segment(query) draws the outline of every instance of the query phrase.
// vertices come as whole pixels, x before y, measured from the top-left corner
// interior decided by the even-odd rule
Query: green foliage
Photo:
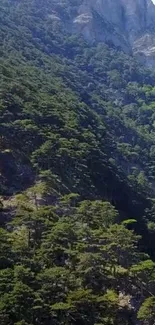
[[[28,206],[24,206],[24,215],[22,204],[17,207],[18,216],[11,221],[9,231],[2,230],[1,240],[5,245],[5,255],[12,258],[12,263],[4,265],[0,272],[0,293],[1,297],[0,312],[1,324],[33,324],[38,325],[49,324],[49,320],[55,324],[76,324],[76,322],[93,325],[97,323],[116,324],[121,318],[119,303],[119,292],[125,291],[126,283],[130,283],[129,271],[134,275],[137,271],[135,261],[141,263],[141,256],[136,247],[139,238],[131,231],[115,223],[118,213],[110,203],[101,201],[93,201],[75,202],[77,195],[72,194],[67,197],[63,197],[57,207],[34,207],[29,211]],[[146,267],[142,269],[141,274],[145,277]],[[3,259],[3,249],[0,254],[0,258]],[[17,198],[23,202],[23,196]]]
[[[119,325],[131,325],[136,316],[142,321],[152,325],[154,321],[155,267],[151,257],[155,257],[154,247],[155,217],[154,193],[155,125],[154,121],[155,97],[155,74],[147,70],[133,58],[105,44],[91,45],[85,42],[80,36],[67,34],[64,28],[67,16],[71,18],[80,0],[41,1],[37,0],[1,0],[0,5],[0,72],[1,82],[0,105],[0,219],[2,227],[0,231],[0,324],[5,325]],[[135,298],[138,309],[130,305]]]
[[[149,297],[149,298],[145,300],[140,309],[138,313],[138,318],[141,320],[147,321],[148,324],[153,324],[155,315],[155,297]]]

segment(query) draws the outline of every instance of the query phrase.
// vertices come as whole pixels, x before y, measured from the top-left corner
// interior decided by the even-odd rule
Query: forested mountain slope
[[[0,115],[0,181],[1,201],[0,272],[0,322],[4,325],[79,324],[136,324],[137,316],[143,324],[153,324],[155,315],[154,289],[155,227],[154,197],[155,187],[155,124],[154,120],[155,98],[155,73],[145,69],[133,57],[103,43],[91,45],[80,36],[67,34],[62,28],[58,19],[51,19],[50,7],[53,2],[47,1],[2,0],[0,4],[0,34],[1,46],[0,50],[1,82]],[[61,0],[59,10],[63,10],[64,16],[71,8],[69,2]],[[44,14],[49,10],[49,15]]]

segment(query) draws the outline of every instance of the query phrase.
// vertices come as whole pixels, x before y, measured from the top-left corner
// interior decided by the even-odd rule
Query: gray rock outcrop
[[[128,53],[133,53],[143,62],[150,66],[155,66],[155,6],[151,0],[78,0],[74,6],[73,14],[68,19],[66,25],[69,32],[82,34],[89,42],[102,42],[102,41],[111,43]]]

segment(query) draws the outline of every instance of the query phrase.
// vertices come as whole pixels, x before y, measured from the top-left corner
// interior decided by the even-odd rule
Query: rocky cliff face
[[[155,64],[155,7],[151,0],[84,0],[82,4],[78,9],[78,15],[73,20],[73,25],[74,31],[82,32],[86,38],[91,41],[95,40],[100,41],[109,41],[120,47],[127,52],[132,51],[149,65]]]
[[[103,41],[110,42],[127,52],[132,52],[148,65],[155,65],[155,6],[151,0],[79,0],[77,1],[73,1],[72,16],[71,14],[67,24],[69,31],[76,33],[82,33],[86,39],[91,42],[96,41]]]

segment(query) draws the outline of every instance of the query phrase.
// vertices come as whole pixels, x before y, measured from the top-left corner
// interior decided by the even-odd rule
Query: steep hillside
[[[50,23],[61,26],[63,29],[71,34],[76,34],[83,35],[86,40],[93,44],[97,42],[106,42],[110,44],[114,44],[117,48],[121,49],[127,53],[132,53],[142,62],[149,66],[155,66],[155,7],[152,0],[78,0],[70,1],[72,0],[57,1],[54,0],[50,1],[42,1],[37,5],[37,9],[42,16]]]
[[[99,324],[116,325],[135,324],[137,318],[150,324],[154,319],[154,263],[155,253],[154,248],[155,220],[154,207],[155,177],[155,112],[155,74],[141,66],[133,57],[103,43],[91,44],[81,36],[68,34],[69,24],[66,29],[68,17],[74,17],[78,6],[82,5],[82,1],[74,1],[74,6],[68,1],[44,1],[4,0],[0,2],[1,78],[0,121],[0,166],[1,216],[0,259],[0,292],[2,299],[0,306],[0,323],[6,325],[79,324]],[[63,18],[63,23],[57,13]]]

